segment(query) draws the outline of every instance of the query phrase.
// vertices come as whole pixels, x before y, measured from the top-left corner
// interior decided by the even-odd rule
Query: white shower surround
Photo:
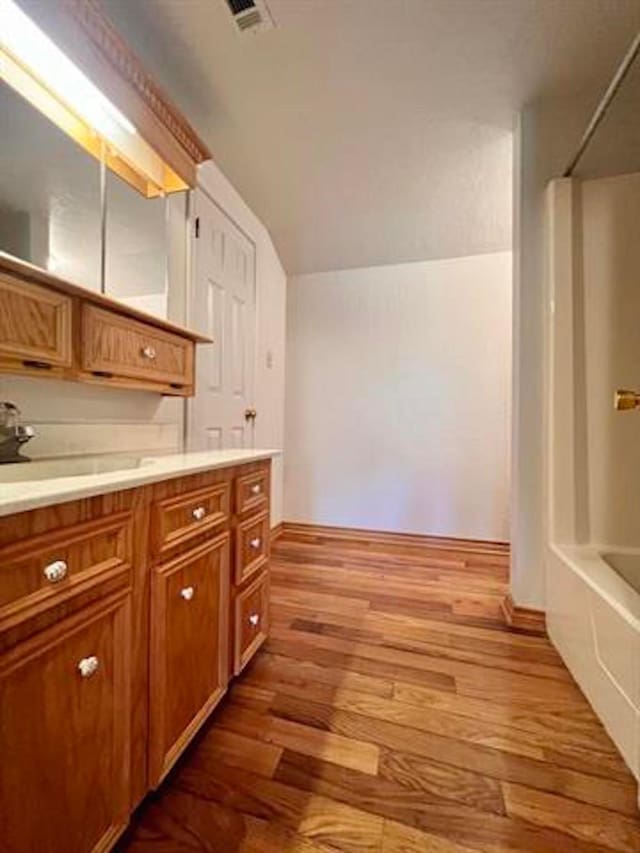
[[[614,388],[640,384],[640,337],[632,332],[640,312],[636,273],[640,263],[640,246],[631,223],[640,219],[640,174],[578,182],[567,178],[552,182],[547,193],[547,292],[545,322],[546,386],[546,470],[545,561],[548,634],[640,784],[640,594],[608,564],[602,555],[640,553],[640,414],[613,411]]]

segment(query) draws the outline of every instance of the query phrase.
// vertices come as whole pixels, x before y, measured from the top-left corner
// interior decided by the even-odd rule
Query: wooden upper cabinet
[[[130,698],[130,596],[124,595],[104,601],[58,623],[0,657],[0,752],[3,761],[0,776],[0,807],[3,850],[78,853],[109,850],[128,820],[129,798]]]
[[[186,397],[195,394],[194,364],[196,343],[211,343],[210,339],[165,320],[147,314],[110,298],[62,280],[45,271],[0,253],[0,372],[59,377],[71,380],[153,391],[161,394]]]
[[[175,559],[156,567],[152,578],[151,597],[150,696],[150,723],[149,752],[150,784],[155,788],[168,771],[203,721],[225,692],[227,683],[228,662],[229,560],[229,533],[224,533]]]
[[[149,382],[165,384],[177,390],[192,388],[194,381],[194,342],[125,316],[85,303],[82,312],[81,335],[81,370],[94,374],[130,378]]]
[[[43,367],[70,367],[72,363],[72,300],[67,296],[37,285],[21,281],[10,276],[0,275],[0,359],[14,361],[19,363],[30,362]]]

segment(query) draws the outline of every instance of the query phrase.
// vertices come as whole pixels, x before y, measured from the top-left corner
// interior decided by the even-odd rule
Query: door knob
[[[256,409],[252,408],[247,408],[244,414],[246,422],[247,421],[252,421],[256,419],[257,413]]]

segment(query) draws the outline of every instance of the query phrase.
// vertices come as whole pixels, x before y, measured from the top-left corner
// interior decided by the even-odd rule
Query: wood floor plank
[[[272,721],[269,731],[269,738],[271,742],[306,755],[319,758],[328,762],[376,776],[378,769],[380,747],[367,742],[331,732],[323,731],[291,721],[276,717]]]
[[[334,666],[340,669],[350,668],[356,673],[389,680],[397,678],[409,683],[455,692],[457,684],[452,676],[423,669],[415,669],[397,664],[315,646],[309,643],[304,644],[288,641],[281,641],[276,637],[270,637],[265,650],[273,653],[298,660],[307,660],[326,667]]]
[[[379,816],[320,794],[299,789],[276,780],[265,779],[250,772],[221,765],[211,766],[193,761],[181,769],[174,782],[175,787],[207,802],[217,802],[234,811],[285,826],[298,835],[352,853],[379,853],[382,841],[383,819]]]
[[[430,833],[426,833],[409,826],[393,821],[385,820],[381,853],[432,853],[473,853],[473,848],[461,845]]]
[[[638,853],[640,849],[640,819],[628,819],[612,812],[579,803],[554,794],[538,791],[519,785],[504,783],[503,788],[508,814],[539,826],[555,827],[577,838],[591,842],[595,841],[612,850],[624,853]]]
[[[318,532],[300,525],[274,542],[271,612],[273,627],[269,641],[231,687],[197,739],[162,785],[141,806],[117,850],[138,853],[437,853],[502,853],[640,853],[640,832],[636,782],[547,637],[509,629],[499,607],[507,588],[509,556],[505,547],[470,543],[345,538],[339,531]]]
[[[340,733],[347,737],[364,738],[389,749],[471,770],[491,778],[523,784],[546,791],[558,791],[577,800],[630,815],[637,814],[637,790],[631,775],[626,782],[588,775],[523,756],[507,754],[496,748],[471,743],[418,730],[394,723],[279,694],[272,705],[273,713],[295,721]]]
[[[391,679],[387,679],[364,675],[346,668],[323,666],[310,661],[292,659],[265,651],[245,671],[246,677],[244,681],[251,680],[254,675],[286,681],[290,683],[313,684],[323,684],[330,688],[338,687],[388,698],[393,697],[394,683]]]
[[[302,756],[286,753],[276,773],[276,778],[299,790],[309,790],[333,800],[349,804],[354,808],[366,811],[476,849],[489,851],[504,850],[531,853],[570,850],[574,853],[602,850],[600,846],[569,836],[554,828],[543,828],[503,815],[475,809],[460,802],[439,797],[414,784],[406,787],[393,780],[377,779]]]
[[[341,638],[283,628],[276,625],[273,631],[273,638],[298,645],[305,644],[379,662],[451,676],[458,686],[462,680],[469,690],[506,692],[511,696],[529,697],[542,694],[550,702],[562,702],[567,706],[584,704],[584,697],[572,681],[562,681],[525,674],[493,669],[490,661],[472,663],[438,657],[427,653],[377,645],[365,642],[346,640]]]
[[[231,704],[220,709],[215,721],[221,730],[233,732],[245,741],[253,740],[278,747],[285,748],[372,775],[377,774],[380,750],[378,746],[361,739],[343,735],[280,717],[260,713]]]
[[[283,747],[252,738],[218,727],[211,727],[205,734],[198,743],[198,750],[211,762],[221,761],[230,766],[243,768],[251,767],[252,771],[262,776],[272,777],[283,753]]]
[[[276,611],[273,622],[282,629],[319,634],[323,636],[335,637],[348,641],[369,643],[399,650],[420,653],[432,658],[470,663],[521,674],[567,682],[573,681],[565,668],[556,662],[549,664],[535,660],[529,660],[513,656],[489,655],[481,648],[463,648],[459,645],[439,644],[428,638],[409,638],[383,632],[377,632],[362,626],[348,627],[336,624],[332,616],[327,616],[325,622],[307,619],[293,619],[282,624]]]
[[[501,701],[499,695],[492,703],[456,693],[452,694],[416,685],[395,682],[393,698],[402,703],[406,703],[419,708],[437,708],[444,712],[466,716],[472,719],[505,725],[511,728],[525,731],[537,736],[536,743],[551,753],[554,748],[561,751],[575,747],[581,747],[596,755],[596,761],[601,760],[603,753],[613,757],[613,767],[621,767],[621,760],[610,739],[596,721],[577,718],[566,712],[546,712],[537,707],[533,709],[511,704],[508,697]]]

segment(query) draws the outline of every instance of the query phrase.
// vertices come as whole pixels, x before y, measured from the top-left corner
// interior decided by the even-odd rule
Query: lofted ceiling
[[[530,101],[547,98],[593,97],[594,104],[640,25],[640,0],[268,0],[278,28],[257,34],[237,34],[224,0],[101,0],[109,14],[208,143],[216,161],[269,230],[289,274],[497,251],[511,246],[511,135],[515,113]]]

